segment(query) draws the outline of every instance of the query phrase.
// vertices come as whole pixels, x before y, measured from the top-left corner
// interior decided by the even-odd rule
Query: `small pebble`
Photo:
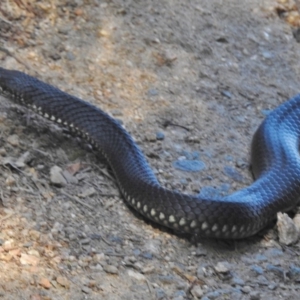
[[[143,252],[142,254],[141,252],[141,257],[145,258],[150,260],[153,259],[153,254],[148,252]]]
[[[204,292],[203,291],[199,285],[195,285],[195,287],[194,285],[190,292],[193,296],[194,297],[199,299],[203,296]]]
[[[5,182],[6,186],[9,186],[10,187],[15,185],[16,183],[16,179],[11,175],[10,175],[6,178]]]
[[[0,154],[1,156],[5,156],[7,153],[5,148],[0,148]]]
[[[178,160],[173,163],[174,168],[182,171],[191,172],[198,172],[205,169],[206,167],[205,163],[201,161],[197,160],[189,160],[181,159],[183,160]]]
[[[83,293],[87,294],[91,293],[91,289],[85,286],[84,286],[81,288],[82,292],[85,292]]]
[[[291,218],[285,213],[278,212],[277,217],[277,225],[280,243],[284,244],[285,245],[290,245],[296,243],[299,239],[299,232],[296,226]]]
[[[269,59],[273,57],[273,54],[267,51],[263,51],[262,54],[263,57],[267,59]]]
[[[49,59],[50,58],[55,61],[59,60],[60,58],[61,60],[61,55],[58,53],[52,52],[54,53],[50,53],[49,55]]]
[[[259,275],[262,275],[264,271],[263,270],[260,266],[254,265],[253,264],[250,268],[250,269]]]
[[[98,36],[101,37],[108,37],[109,35],[108,31],[107,31],[103,29],[101,29],[100,31],[99,29]]]
[[[237,286],[235,285],[243,286],[245,283],[243,279],[242,281],[242,279],[237,277],[233,277],[232,280],[232,285]]]
[[[63,178],[64,178],[67,183],[76,184],[78,183],[78,179],[67,171],[68,170],[63,170],[61,174]]]
[[[157,96],[158,95],[158,91],[155,89],[152,88],[148,90],[148,96]]]
[[[243,176],[236,170],[232,167],[230,166],[225,166],[224,169],[224,174],[238,182],[243,182]]]
[[[55,185],[62,186],[64,186],[68,183],[62,174],[63,170],[59,167],[57,166],[53,166],[50,170],[50,182]]]
[[[31,157],[30,153],[31,152],[27,151],[24,153],[16,160],[15,165],[19,168],[23,168],[27,165],[25,164],[30,161]]]
[[[253,289],[249,286],[245,286],[241,288],[242,292],[246,294],[249,294],[252,290]]]
[[[28,265],[35,266],[39,264],[40,260],[39,258],[33,255],[29,255],[24,253],[22,253],[20,259],[20,263],[23,265]]]
[[[232,98],[232,94],[228,91],[226,90],[222,90],[221,93],[222,95],[230,99]]]
[[[164,140],[165,136],[163,132],[157,132],[156,135],[156,139],[159,140]]]
[[[230,266],[228,262],[224,261],[225,262],[218,262],[216,266],[215,267],[216,272],[221,273],[228,273],[230,270]]]
[[[88,238],[80,240],[80,242],[82,245],[86,245],[90,243],[90,240],[91,239]]]
[[[154,272],[155,271],[155,267],[151,265],[147,266],[141,269],[141,272],[144,274],[150,274]]]
[[[259,275],[257,278],[257,283],[260,285],[266,286],[269,285],[269,280],[268,282],[267,278],[262,275]]]
[[[149,142],[155,142],[157,139],[155,134],[153,133],[149,133],[149,132],[145,134],[145,140]]]
[[[42,278],[41,280],[40,278],[39,285],[41,286],[45,288],[45,289],[49,289],[51,286],[51,285],[50,281],[46,278]]]
[[[154,256],[158,256],[158,258],[161,254],[161,241],[157,239],[152,239],[145,241],[143,248],[143,253],[150,253],[146,256],[148,256],[150,260],[151,258],[149,256],[150,254]],[[140,251],[138,255],[142,254],[141,253]]]
[[[56,278],[56,282],[60,284],[62,286],[68,289],[70,287],[70,283],[68,279],[62,276],[59,276]]]
[[[89,187],[91,188],[85,189],[81,194],[77,195],[82,198],[85,198],[90,197],[96,194],[97,192],[95,188],[93,187]]]
[[[189,136],[184,140],[189,143],[194,143],[196,144],[201,143],[201,138],[197,136]]]
[[[128,276],[132,277],[133,278],[138,281],[146,281],[146,277],[142,274],[133,270],[128,270]]]
[[[18,135],[14,134],[12,135],[11,135],[7,138],[7,142],[13,146],[16,147],[20,145],[20,143]]]
[[[40,253],[36,250],[34,249],[32,249],[28,251],[28,254],[31,255],[38,257],[40,257]]]
[[[258,300],[262,299],[260,293],[261,292],[256,291],[252,291],[251,293],[250,291],[249,297],[250,295],[250,300]]]
[[[108,273],[111,274],[118,274],[119,272],[117,268],[115,266],[111,265],[103,265],[103,270]]]
[[[275,290],[277,288],[277,284],[273,284],[275,283],[268,285],[268,289],[273,290]]]

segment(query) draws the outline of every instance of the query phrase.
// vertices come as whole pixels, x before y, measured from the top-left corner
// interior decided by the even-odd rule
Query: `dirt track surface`
[[[200,192],[226,194],[252,183],[249,172],[249,154],[251,137],[268,112],[293,95],[299,93],[300,47],[293,36],[291,26],[281,18],[288,3],[271,1],[208,0],[204,1],[130,1],[62,0],[42,1],[1,1],[0,8],[0,67],[24,71],[94,104],[121,120],[143,150],[160,181],[166,187],[196,194]],[[202,240],[196,244],[190,237],[180,236],[145,221],[126,206],[104,163],[85,142],[71,136],[69,132],[43,120],[1,98],[0,128],[1,192],[2,206],[0,210],[0,295],[2,299],[281,299],[299,299],[300,278],[299,243],[287,247],[280,244],[274,226],[249,239],[232,242]],[[175,167],[177,161],[203,162],[206,168],[197,172],[182,171]],[[50,172],[56,166],[60,167],[67,179],[60,188],[52,184]]]

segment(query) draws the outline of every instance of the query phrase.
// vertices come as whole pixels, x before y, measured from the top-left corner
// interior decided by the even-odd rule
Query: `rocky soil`
[[[102,108],[124,123],[142,149],[162,184],[166,187],[193,194],[221,196],[251,184],[249,153],[252,135],[269,112],[290,97],[300,92],[300,75],[299,16],[296,3],[289,1],[188,0],[184,1],[84,0],[67,1],[3,0],[0,4],[0,67],[24,71]],[[286,245],[279,239],[275,223],[254,237],[238,241],[199,240],[178,234],[146,221],[125,204],[105,163],[87,143],[74,136],[66,129],[46,121],[1,97],[0,124],[0,200],[0,299],[204,299],[299,299],[300,282],[299,241]]]

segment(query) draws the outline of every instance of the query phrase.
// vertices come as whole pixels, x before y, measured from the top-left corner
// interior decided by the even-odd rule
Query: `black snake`
[[[255,133],[252,143],[252,162],[253,172],[256,179],[252,185],[221,199],[204,199],[166,189],[159,184],[144,156],[132,138],[118,122],[98,108],[24,73],[0,68],[0,93],[4,96],[31,109],[37,113],[70,129],[83,137],[97,148],[106,158],[114,173],[121,191],[128,204],[145,217],[155,222],[176,230],[182,232],[192,233],[200,236],[233,239],[241,238],[254,235],[276,217],[276,212],[288,210],[297,204],[300,194],[300,165],[299,148],[300,126],[300,95],[296,96],[275,109],[264,121]]]

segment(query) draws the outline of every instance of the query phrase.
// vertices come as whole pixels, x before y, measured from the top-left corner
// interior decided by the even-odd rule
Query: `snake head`
[[[33,81],[38,81],[38,80],[21,72],[15,70],[11,70],[5,69],[0,67],[0,93],[4,96],[13,100],[21,100],[26,91],[30,90],[31,87],[33,83]]]
[[[21,82],[20,77],[22,73],[18,71],[12,70],[8,70],[0,67],[0,94],[6,95],[10,96],[14,94],[13,91],[14,91],[16,86],[20,86]]]

